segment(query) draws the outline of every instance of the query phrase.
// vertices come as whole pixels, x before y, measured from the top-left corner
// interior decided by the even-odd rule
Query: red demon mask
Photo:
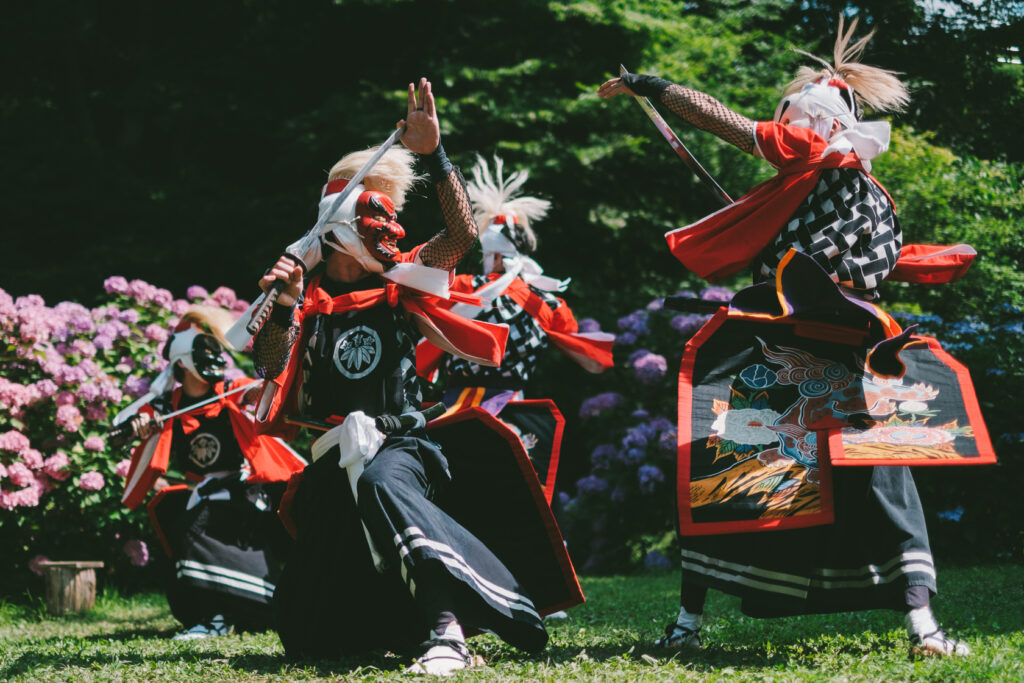
[[[364,191],[357,200],[356,207],[357,230],[367,250],[377,259],[386,263],[394,262],[400,254],[396,241],[405,236],[405,231],[398,222],[393,202],[386,194],[375,191]]]

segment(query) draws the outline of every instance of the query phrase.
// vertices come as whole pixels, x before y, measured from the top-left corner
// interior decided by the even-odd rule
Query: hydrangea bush
[[[170,292],[147,283],[115,276],[105,280],[102,301],[94,309],[68,300],[49,307],[37,294],[15,298],[0,288],[0,545],[3,549],[4,594],[26,585],[41,560],[103,560],[114,573],[126,573],[131,566],[145,566],[149,561],[150,525],[143,510],[131,512],[121,506],[122,483],[128,472],[130,449],[112,449],[105,440],[115,414],[148,390],[149,383],[167,364],[160,351],[178,317],[193,303],[219,306],[237,313],[248,307],[228,287],[210,293],[201,287],[190,287],[186,299],[176,299]],[[241,373],[232,363],[230,372]]]
[[[621,571],[641,564],[655,570],[673,565],[674,527],[674,491],[677,432],[676,423],[676,376],[685,343],[711,316],[682,313],[665,308],[663,298],[655,298],[645,306],[616,320],[616,367],[601,377],[613,389],[582,400],[579,413],[585,432],[591,435],[588,473],[560,494],[561,516],[576,564],[585,572]],[[677,292],[676,296],[727,302],[733,292],[719,286],[701,290]],[[599,328],[597,321],[581,319],[580,329]]]

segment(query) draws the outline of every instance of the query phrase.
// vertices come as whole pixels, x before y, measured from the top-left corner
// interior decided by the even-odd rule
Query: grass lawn
[[[490,666],[463,674],[459,679],[494,680],[834,680],[1024,680],[1024,565],[946,568],[940,574],[941,593],[933,604],[941,621],[972,646],[973,654],[967,659],[909,661],[901,617],[890,611],[766,620],[742,617],[735,599],[712,592],[707,609],[703,651],[670,657],[649,648],[677,608],[677,575],[673,573],[632,577],[595,577],[582,580],[588,603],[570,611],[568,619],[550,622],[551,643],[539,657],[513,651],[491,635],[471,639],[471,649],[485,658]],[[401,673],[408,660],[386,652],[365,657],[295,662],[287,660],[274,632],[235,635],[199,641],[173,642],[168,638],[179,628],[159,593],[125,598],[107,593],[88,614],[58,619],[47,616],[41,605],[27,607],[0,603],[0,681],[172,680],[179,681],[344,679],[349,680],[410,680]]]

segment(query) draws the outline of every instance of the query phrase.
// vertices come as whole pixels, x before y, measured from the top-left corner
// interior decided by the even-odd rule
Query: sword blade
[[[258,387],[262,384],[262,380],[247,384],[218,395],[209,398],[184,408],[165,415],[161,416],[164,420],[178,416],[186,413],[230,395]]]
[[[655,126],[677,154],[719,201],[726,205],[733,203],[732,199],[696,159],[646,97],[634,94],[634,99],[638,102]],[[629,73],[624,66],[620,64],[620,76]]]
[[[347,198],[351,195],[355,188],[405,131],[405,126],[394,131],[349,181],[345,188],[340,191],[332,202],[329,209],[319,219],[307,235],[319,237],[323,227]]]

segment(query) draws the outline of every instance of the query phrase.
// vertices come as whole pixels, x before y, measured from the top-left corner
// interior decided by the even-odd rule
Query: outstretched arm
[[[754,134],[756,122],[729,108],[713,97],[700,91],[684,87],[656,77],[642,74],[627,74],[619,78],[608,80],[598,89],[598,95],[607,99],[619,94],[640,95],[659,101],[680,117],[695,126],[712,133],[745,152],[755,155]]]
[[[477,239],[477,229],[464,180],[459,169],[450,163],[440,143],[439,124],[430,82],[421,77],[418,86],[408,85],[408,116],[397,125],[407,127],[401,139],[408,149],[424,157],[432,181],[435,185],[440,203],[445,227],[425,244],[418,254],[418,258],[425,266],[452,271]]]

